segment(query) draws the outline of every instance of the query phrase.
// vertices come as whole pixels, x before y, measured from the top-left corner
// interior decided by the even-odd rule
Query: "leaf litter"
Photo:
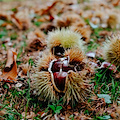
[[[103,55],[104,53],[103,49],[101,49],[108,36],[110,36],[115,32],[120,30],[120,19],[119,15],[120,11],[120,4],[119,0],[104,0],[93,1],[91,0],[87,1],[75,0],[65,1],[61,0],[47,1],[40,1],[34,0],[36,1],[26,1],[0,2],[0,65],[0,118],[3,119],[35,119],[61,119],[65,120],[70,119],[78,119],[82,120],[95,119],[120,119],[120,107],[117,103],[120,99],[120,80],[119,82],[120,77],[119,68],[115,68],[117,67],[111,63],[107,63],[107,68],[103,63],[107,62]],[[36,61],[43,56],[45,49],[46,51],[47,42],[46,38],[47,38],[49,31],[52,31],[58,28],[60,29],[64,28],[68,28],[73,31],[76,31],[82,35],[82,39],[85,43],[86,48],[85,52],[86,52],[88,62],[91,66],[91,68],[83,69],[80,74],[86,74],[86,78],[91,81],[91,90],[95,93],[91,97],[86,103],[78,104],[73,108],[69,105],[63,105],[62,102],[54,104],[41,101],[40,97],[36,95],[36,91],[32,90],[33,81],[31,77],[36,71]],[[56,108],[57,114],[52,109],[47,106],[51,106]],[[13,48],[16,50],[14,52]]]

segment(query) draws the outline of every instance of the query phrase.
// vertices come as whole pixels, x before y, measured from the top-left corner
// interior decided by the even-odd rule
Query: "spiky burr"
[[[78,33],[63,29],[61,30],[57,30],[50,33],[49,34],[47,40],[48,38],[48,52],[44,52],[42,57],[37,61],[36,73],[32,76],[33,82],[34,80],[33,87],[36,91],[36,94],[42,99],[46,101],[46,100],[50,102],[51,101],[53,102],[60,99],[62,96],[63,98],[63,102],[68,104],[72,104],[72,105],[76,102],[85,102],[89,96],[90,94],[90,86],[87,80],[85,72],[84,73],[83,75],[82,70],[85,70],[86,68],[85,64],[87,64],[85,55],[84,54],[83,44],[80,39],[82,37]],[[62,46],[64,49],[64,53],[62,56],[56,57],[51,50],[56,46]],[[71,40],[72,42],[72,43],[70,42]]]
[[[76,48],[82,51],[84,51],[84,43],[81,38],[82,38],[82,35],[76,32],[74,32],[71,30],[62,28],[61,30],[59,29],[58,29],[54,31],[49,33],[47,39],[47,44],[48,50],[49,48],[51,52],[56,55],[56,54],[59,55],[64,54],[64,51],[71,48]]]
[[[114,34],[110,37],[109,38],[104,44],[103,50],[104,52],[104,58],[109,62],[116,65],[116,66],[120,66],[120,33],[115,33],[117,34]]]

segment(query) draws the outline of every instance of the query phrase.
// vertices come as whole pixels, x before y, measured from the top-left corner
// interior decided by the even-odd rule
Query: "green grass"
[[[5,82],[3,88],[8,91],[7,92],[1,99],[3,99],[4,96],[4,100],[2,104],[0,104],[1,107],[0,110],[6,109],[7,112],[6,113],[4,116],[0,116],[0,117],[4,119],[11,120],[23,119],[27,120],[26,115],[27,117],[27,112],[29,112],[29,109],[32,108],[32,111],[36,114],[43,111],[44,112],[48,115],[52,114],[53,117],[56,114],[60,114],[62,110],[64,110],[63,106],[62,99],[59,101],[54,102],[56,103],[49,103],[40,101],[38,96],[32,96],[31,91],[31,83],[30,85],[31,80],[28,72],[27,77],[25,86],[25,88],[19,91],[18,89],[14,87],[11,89],[9,89],[9,87]],[[94,82],[95,82],[94,91],[97,96],[98,93],[101,94],[109,95],[113,104],[114,101],[120,101],[120,82],[116,81],[114,78],[114,73],[111,71],[107,69],[96,69],[95,75],[93,80],[91,81]],[[91,38],[94,40],[89,43],[87,48],[87,52],[91,51],[95,51],[100,45],[97,43],[97,39],[101,37],[99,37],[99,32],[103,29],[99,29],[97,28],[91,36]],[[17,58],[17,62],[18,66],[22,63],[25,62],[21,59],[25,54],[24,50],[26,47],[26,39],[27,39],[25,35],[27,31],[23,33],[23,41],[20,42],[20,48],[18,52]],[[0,33],[0,36],[3,41],[8,36],[9,30],[6,30],[4,27]],[[100,116],[96,114],[95,118],[94,116],[94,120],[110,119],[109,118],[111,117],[107,114],[105,114],[101,116]],[[17,35],[13,30],[10,35],[11,39],[12,40],[16,40],[18,36]],[[31,57],[28,61],[29,65],[34,66],[35,66],[34,61]],[[43,119],[39,113],[34,119],[37,120]],[[91,112],[86,109],[84,113],[85,115],[89,115],[93,113]],[[68,117],[72,120],[74,120],[74,114],[72,114]],[[7,50],[5,44],[2,44],[1,47],[3,47],[5,51]],[[97,59],[101,62],[105,61],[104,60],[103,58],[95,58]],[[24,112],[25,109],[25,116],[23,117],[21,113]],[[21,78],[18,79],[21,81],[25,81],[25,79]],[[17,44],[14,44],[14,48],[17,47]],[[21,108],[17,109],[16,110],[16,106],[18,106]],[[4,62],[0,64],[2,65],[6,63]],[[9,101],[9,105],[8,102],[6,105],[6,101]],[[91,102],[90,100],[89,104]],[[110,105],[110,103],[107,104]],[[11,103],[11,107],[10,105]]]
[[[31,84],[32,80],[30,78],[30,74],[29,71],[27,75],[24,79],[23,77],[18,78],[18,81],[22,83],[22,88],[16,88],[14,84],[10,89],[11,83],[7,84],[2,82],[2,84],[1,88],[3,88],[5,92],[4,93],[0,98],[0,102],[2,99],[2,103],[0,103],[0,111],[5,110],[7,110],[6,111],[5,115],[1,116],[0,115],[0,119],[2,118],[6,120],[14,120],[23,119],[27,120],[27,113],[30,111],[34,112],[37,115],[33,118],[36,120],[44,119],[42,118],[41,117],[41,112],[45,112],[47,116],[48,115],[52,115],[50,116],[58,115],[64,111],[65,109],[62,100],[62,98],[54,103],[49,102],[43,102],[39,97],[34,95],[33,92]],[[102,69],[98,68],[100,69],[95,69],[95,74],[92,80],[91,79],[91,84],[94,83],[94,92],[96,96],[103,95],[104,97],[108,97],[108,98],[111,102],[112,103],[106,102],[106,108],[107,108],[112,105],[113,102],[116,102],[120,101],[120,81],[116,79],[115,78],[115,73],[114,73],[107,68]],[[5,40],[9,37],[11,42],[13,43],[13,48],[19,48],[17,52],[17,63],[18,67],[23,63],[28,62],[30,66],[34,67],[35,65],[34,60],[31,56],[28,61],[23,61],[22,59],[25,55],[27,53],[26,49],[27,45],[27,33],[34,30],[34,28],[31,28],[22,32],[22,40],[18,43],[15,41],[18,39],[19,35],[20,34],[16,33],[20,31],[16,29],[8,30],[4,27],[2,27],[2,24],[6,22],[11,23],[11,21],[0,20],[0,40],[1,44],[0,46],[5,53],[8,49],[8,46],[6,45]],[[116,31],[116,29],[106,28],[101,28],[97,27],[92,24],[91,24],[89,20],[86,20],[86,22],[91,28],[93,32],[91,35],[91,40],[88,45],[87,43],[87,48],[86,52],[92,51],[94,52],[101,45],[98,41],[98,39],[101,39],[101,36],[99,36],[99,33],[104,30],[109,31]],[[103,113],[103,115],[99,115],[99,112],[95,114],[94,112],[83,108],[78,108],[77,111],[75,107],[73,108],[79,113],[83,110],[84,115],[92,116],[94,120],[98,120],[109,119],[111,118],[109,114],[107,113]],[[38,22],[37,20],[42,16],[35,14],[36,21],[31,21],[32,25],[33,23],[38,29],[43,22]],[[75,119],[74,110],[70,110],[69,119],[73,120]],[[2,61],[0,61],[0,67],[3,71],[4,65],[5,67],[6,60]],[[100,58],[96,57],[95,59],[97,59],[101,64],[104,60],[104,58]],[[15,0],[0,0],[1,1],[9,2],[12,1],[17,1]],[[17,10],[18,9],[14,8],[10,11],[16,12]],[[89,101],[90,104],[95,101],[89,100]],[[22,116],[22,112],[25,112],[25,116]],[[78,4],[79,3],[83,2],[80,0],[78,0]],[[118,7],[115,9],[119,9],[119,5]],[[87,1],[89,0],[85,0],[83,1]],[[66,112],[65,110],[64,115]]]
[[[119,82],[115,80],[113,76],[114,76],[113,71],[111,71],[106,68],[107,69],[99,69],[97,70],[93,81],[94,81],[96,85],[95,84],[94,91],[96,94],[99,92],[102,94],[107,94],[111,95],[111,97],[113,101],[117,101],[119,99],[120,93],[120,86],[119,88],[120,84]]]
[[[63,98],[60,99],[60,100],[55,103],[49,104],[48,105],[48,106],[45,111],[45,112],[49,112],[48,111],[50,108],[53,112],[53,114],[59,114],[61,109],[62,109],[62,106],[60,105],[64,104],[62,102]]]

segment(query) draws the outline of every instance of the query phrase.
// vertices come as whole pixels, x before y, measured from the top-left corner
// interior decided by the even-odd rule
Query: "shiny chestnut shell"
[[[48,70],[51,74],[51,76],[52,82],[54,87],[57,92],[64,92],[65,90],[66,78],[68,74],[68,71],[73,69],[74,68],[70,67],[69,62],[69,57],[66,57],[62,58],[56,59],[52,61],[51,62]]]
[[[68,74],[66,73],[68,72],[55,72],[53,73],[54,79],[54,83],[55,81],[56,86],[60,91],[64,91],[65,87],[66,78]]]

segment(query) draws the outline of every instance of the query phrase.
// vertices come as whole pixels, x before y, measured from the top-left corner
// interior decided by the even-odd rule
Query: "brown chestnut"
[[[62,91],[64,91],[65,87],[65,82],[67,74],[67,72],[60,71],[62,72],[57,72],[53,73],[54,79],[55,84],[58,89]]]

